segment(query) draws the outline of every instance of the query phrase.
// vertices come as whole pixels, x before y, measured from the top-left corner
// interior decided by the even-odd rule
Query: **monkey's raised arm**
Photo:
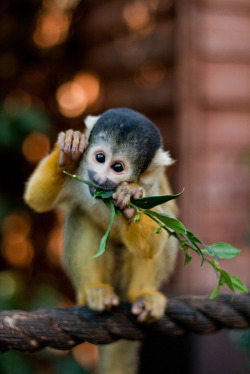
[[[31,208],[38,212],[45,212],[51,210],[54,206],[65,182],[67,180],[68,176],[62,172],[64,170],[72,172],[75,168],[86,147],[87,143],[83,133],[82,134],[77,131],[68,130],[66,133],[62,132],[58,135],[58,140],[53,151],[40,162],[28,181],[25,188],[24,199]]]

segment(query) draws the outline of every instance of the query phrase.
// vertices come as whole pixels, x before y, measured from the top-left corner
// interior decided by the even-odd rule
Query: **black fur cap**
[[[89,138],[89,142],[93,144],[98,143],[101,141],[106,143],[111,147],[113,154],[118,153],[124,153],[131,160],[133,165],[136,165],[137,172],[139,175],[145,171],[152,160],[156,152],[162,145],[162,140],[159,131],[151,121],[143,115],[133,110],[124,108],[119,108],[117,109],[110,109],[102,114],[94,126]]]

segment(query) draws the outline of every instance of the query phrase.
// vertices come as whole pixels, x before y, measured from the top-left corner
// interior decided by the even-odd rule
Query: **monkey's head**
[[[170,165],[173,161],[167,152],[162,151],[162,140],[159,131],[151,121],[139,113],[129,109],[112,109],[97,117],[88,116],[85,121],[87,128],[87,135],[89,144],[86,153],[85,159],[87,164],[89,180],[98,187],[109,190],[113,190],[121,183],[125,181],[130,182],[138,182],[140,178],[145,174],[147,176],[149,172],[153,172],[156,167]]]

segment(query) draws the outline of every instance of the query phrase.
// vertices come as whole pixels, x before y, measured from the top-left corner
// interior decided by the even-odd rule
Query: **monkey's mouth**
[[[89,191],[91,196],[94,197],[96,190],[96,188],[89,186]],[[96,196],[95,199],[101,199],[101,197],[100,196]]]

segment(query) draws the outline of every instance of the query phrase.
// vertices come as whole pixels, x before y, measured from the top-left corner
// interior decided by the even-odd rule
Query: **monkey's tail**
[[[99,372],[98,374],[137,374],[138,370],[139,358],[139,354],[140,342],[134,341],[122,340],[117,341],[117,342],[105,345],[99,346],[99,353],[100,357]]]

